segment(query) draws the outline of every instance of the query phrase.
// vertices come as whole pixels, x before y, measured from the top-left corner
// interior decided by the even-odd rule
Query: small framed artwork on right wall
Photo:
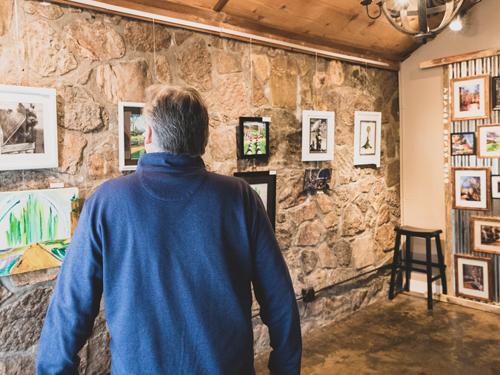
[[[492,175],[491,178],[491,195],[493,199],[500,199],[500,175]]]
[[[492,109],[496,111],[500,111],[500,76],[497,76],[492,78]]]
[[[463,78],[458,78],[451,80],[451,117],[452,121],[482,119],[489,118],[491,106],[490,105],[490,77],[487,75],[481,75],[479,76],[475,76]]]
[[[477,128],[478,152],[478,156],[482,158],[500,158],[500,124],[493,124],[489,125],[478,125]]]
[[[381,140],[381,112],[368,112],[356,111],[355,114],[354,141],[354,165],[375,165],[376,167],[380,167]]]
[[[456,295],[461,297],[472,298],[487,301],[491,301],[493,293],[493,285],[492,262],[490,258],[472,256],[465,254],[455,254],[456,290]]]

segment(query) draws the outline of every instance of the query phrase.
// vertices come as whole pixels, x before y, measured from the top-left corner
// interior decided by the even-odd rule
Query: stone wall
[[[362,273],[369,267],[382,261],[393,240],[393,225],[399,221],[399,150],[398,83],[397,73],[348,64],[159,25],[148,23],[71,8],[25,0],[18,0],[15,12],[13,0],[1,0],[0,5],[0,84],[15,84],[57,88],[58,102],[59,168],[53,170],[0,172],[0,190],[46,188],[52,181],[78,187],[83,197],[88,196],[103,181],[119,175],[118,164],[117,101],[142,101],[145,86],[156,82],[193,85],[202,92],[208,104],[211,117],[209,146],[204,158],[209,169],[224,174],[231,174],[236,171],[277,170],[277,235],[292,276],[297,296],[303,287],[321,288]],[[32,373],[37,341],[57,270],[48,270],[0,279],[0,373],[17,374]],[[307,331],[344,316],[382,296],[384,277],[377,275],[324,294],[305,311],[303,329]],[[335,162],[301,163],[301,113],[303,109],[331,110],[336,112]],[[382,111],[382,153],[381,168],[354,168],[353,163],[353,123],[355,110]],[[271,159],[264,164],[236,160],[236,129],[239,116],[271,115]],[[87,374],[105,373],[109,366],[105,322],[100,317],[93,336],[82,352],[82,371]],[[306,167],[333,167],[332,194],[301,195],[303,174]],[[265,330],[260,322],[255,320],[256,352],[262,352],[267,349]]]

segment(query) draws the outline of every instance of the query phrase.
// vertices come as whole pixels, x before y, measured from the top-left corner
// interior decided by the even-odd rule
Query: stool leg
[[[428,305],[428,310],[432,310],[433,306],[432,295],[432,267],[431,246],[431,240],[430,238],[426,238],[426,267],[427,275]]]
[[[442,250],[440,238],[440,237],[439,233],[436,237],[436,244],[438,260],[440,271],[443,294],[447,294],[447,286],[446,275],[445,270],[446,270],[443,253]]]
[[[392,267],[391,272],[390,283],[389,294],[389,298],[391,301],[394,297],[395,281],[396,275],[400,260],[400,254],[401,234],[397,232],[394,250]]]
[[[411,238],[410,236],[406,236],[406,242],[405,263],[405,276],[406,280],[404,290],[405,288],[405,292],[410,290],[410,284],[411,274],[412,264],[411,243]]]

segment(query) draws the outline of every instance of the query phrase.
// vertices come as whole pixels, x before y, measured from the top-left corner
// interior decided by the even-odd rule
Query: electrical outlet
[[[303,300],[306,304],[307,303],[314,301],[316,297],[314,288],[310,287],[308,287],[310,288],[302,289],[302,294]]]

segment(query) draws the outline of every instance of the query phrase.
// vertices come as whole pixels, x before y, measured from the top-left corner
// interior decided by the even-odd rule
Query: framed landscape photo
[[[482,158],[500,158],[500,124],[494,124],[492,125],[478,125],[477,128],[478,150],[478,156]]]
[[[270,222],[275,230],[276,212],[276,173],[266,171],[264,172],[238,172],[233,175],[244,179],[257,193],[261,199],[266,209]]]
[[[490,170],[487,168],[452,168],[453,204],[453,208],[458,209],[481,210],[488,210],[490,207]]]
[[[139,158],[145,153],[144,142],[144,135],[145,129],[142,114],[144,103],[130,102],[119,102],[118,107],[119,139],[119,167],[120,171],[128,171],[135,170],[137,166]]]
[[[465,120],[482,119],[489,118],[490,114],[490,77],[487,75],[482,75],[480,76],[476,76],[464,78],[459,78],[451,80],[451,117],[452,121]]]
[[[56,105],[56,89],[5,85],[0,85],[0,170],[18,170],[31,169],[58,168],[57,110]]]
[[[270,154],[269,149],[269,127],[270,123],[269,120],[261,117],[240,117],[239,122],[239,150],[238,154],[240,159],[268,159]]]
[[[355,114],[354,139],[354,165],[374,165],[378,167],[380,166],[381,141],[381,112],[366,112],[356,111]]]
[[[307,110],[302,112],[302,161],[325,161],[334,160],[334,143],[335,121],[335,112],[319,111],[309,111]]]
[[[473,251],[500,254],[500,217],[492,217],[472,216],[470,219],[471,241],[471,247]]]
[[[500,111],[500,76],[497,76],[492,78],[492,104],[493,110],[498,111]]]
[[[489,258],[477,257],[465,254],[455,254],[456,288],[456,295],[461,297],[472,298],[491,302],[493,294],[493,283],[492,260]]]
[[[476,140],[474,132],[467,132],[463,133],[452,133],[450,137],[451,151],[451,156],[460,156],[475,155],[476,151]]]

